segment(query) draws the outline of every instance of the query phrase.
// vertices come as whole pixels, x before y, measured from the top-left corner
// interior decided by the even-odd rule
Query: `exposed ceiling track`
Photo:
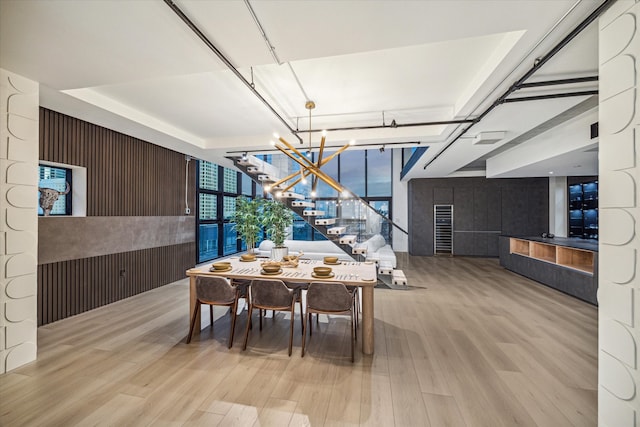
[[[516,98],[509,98],[502,101],[504,103],[509,103],[540,100],[562,98],[580,96],[585,96],[598,95],[598,90],[589,90],[587,91],[583,91],[563,93],[558,93],[541,95],[520,97]]]
[[[498,106],[504,103],[508,96],[520,88],[526,81],[587,27],[595,20],[612,4],[617,0],[606,0],[565,37],[546,54],[542,57],[537,59],[533,67],[512,85],[474,120],[470,125],[465,128],[428,162],[424,165],[423,170],[424,170],[443,154],[449,148],[473,127]]]
[[[184,13],[172,0],[163,0],[171,9],[200,39],[235,75],[279,120],[299,141],[301,143],[303,142],[296,132],[289,124],[271,105],[239,71],[230,61],[207,37]]]
[[[460,119],[458,120],[437,121],[410,123],[396,123],[395,120],[390,124],[376,125],[367,126],[347,127],[303,130],[296,130],[295,133],[321,132],[340,131],[365,130],[376,129],[408,127],[429,126],[448,125],[455,124],[474,123],[475,119]]]
[[[269,39],[265,31],[252,6],[251,5],[249,0],[243,0],[252,17],[270,53],[274,60],[278,65],[282,65],[283,63],[278,56],[275,48]],[[298,76],[289,61],[286,64],[291,72],[306,101],[310,99],[300,81]]]
[[[365,147],[376,147],[380,148],[384,146],[386,147],[388,146],[393,148],[393,146],[414,147],[418,145],[422,145],[420,141],[415,141],[413,142],[400,142],[380,143],[376,143],[358,144],[354,147],[358,148]],[[278,149],[257,149],[255,150],[240,150],[228,151],[225,153],[229,155],[233,154],[254,153],[280,152]],[[328,145],[324,147],[325,151],[334,148],[336,149],[342,146],[334,146],[336,145],[328,146]]]
[[[557,85],[573,84],[589,82],[597,81],[599,80],[599,76],[585,76],[587,77],[582,77],[563,79],[533,82],[520,84],[516,89],[523,89],[527,88],[548,86]]]

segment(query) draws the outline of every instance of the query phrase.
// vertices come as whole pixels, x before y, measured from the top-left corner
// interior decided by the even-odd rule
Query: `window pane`
[[[328,185],[322,180],[318,180],[317,191],[317,197],[337,197],[337,191]],[[336,157],[329,162],[325,165],[321,167],[321,171],[335,180],[338,181],[338,162]],[[329,157],[333,152],[324,152],[323,159]]]
[[[223,250],[223,255],[227,255],[238,252],[237,247],[237,232],[233,228],[235,223],[226,223],[223,225],[224,229],[223,239],[224,243]]]
[[[234,216],[236,207],[236,197],[224,196],[223,199],[223,219],[226,220],[230,220]]]
[[[200,193],[199,196],[199,220],[213,220],[217,219],[217,196],[212,194]]]
[[[393,150],[385,150],[384,152],[380,152],[377,150],[368,150],[367,159],[367,176],[368,180],[367,185],[367,197],[390,197],[392,193],[391,176],[392,178],[392,167],[391,158]]]
[[[252,182],[251,178],[247,175],[242,173],[241,177],[242,181],[242,194],[249,196],[252,196]]]
[[[199,224],[199,262],[203,262],[214,258],[218,256],[218,224]]]
[[[302,220],[294,220],[293,227],[293,240],[311,240],[312,233],[312,229],[309,224]]]
[[[199,185],[201,189],[207,189],[209,190],[218,191],[218,165],[210,162],[204,161],[200,161],[200,168]]]
[[[224,168],[224,180],[223,191],[230,193],[237,193],[237,173],[235,170]]]
[[[363,197],[365,196],[365,150],[347,150],[340,155],[340,183],[354,194]]]
[[[55,190],[61,193],[65,193],[68,179],[67,175],[71,171],[67,169],[47,166],[39,166],[39,181],[38,186],[41,188],[47,188]],[[71,198],[70,191],[68,195],[60,194],[54,204],[50,212],[50,215],[71,215]],[[44,215],[44,211],[38,204],[38,215]],[[40,192],[37,196],[40,197]]]

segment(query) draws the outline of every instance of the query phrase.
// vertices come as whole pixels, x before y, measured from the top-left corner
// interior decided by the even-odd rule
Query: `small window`
[[[50,193],[50,198],[57,198],[48,215],[72,215],[72,173],[71,169],[41,165],[39,167],[39,189],[51,189],[58,193]],[[46,203],[47,197],[39,191],[38,215],[43,216],[45,212],[42,206],[42,202]]]

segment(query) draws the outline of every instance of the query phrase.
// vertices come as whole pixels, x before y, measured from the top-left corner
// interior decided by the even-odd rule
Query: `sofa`
[[[307,258],[317,260],[321,260],[326,256],[337,256],[343,260],[352,260],[351,256],[342,250],[332,242],[327,240],[314,241],[294,240],[285,240],[284,246],[289,247],[289,255],[298,255],[302,252],[304,258]],[[263,256],[270,257],[272,248],[275,246],[274,242],[270,240],[263,240],[260,244],[255,252],[259,256]]]
[[[354,248],[366,249],[365,256],[367,261],[371,261],[375,262],[380,266],[389,266],[395,269],[397,265],[397,258],[391,246],[387,244],[383,236],[378,233],[367,240],[356,244]]]
[[[343,260],[354,259],[332,242],[327,240],[314,241],[292,240],[285,240],[285,246],[289,248],[289,255],[299,255],[302,251],[303,257],[311,259],[321,260],[326,256],[337,256]],[[388,245],[382,235],[377,234],[363,242],[358,243],[353,247],[357,248],[366,249],[365,257],[367,261],[372,261],[382,266],[389,266],[396,269],[397,264],[397,260],[394,252],[390,245]],[[270,240],[263,240],[255,251],[258,256],[270,257],[274,243]]]

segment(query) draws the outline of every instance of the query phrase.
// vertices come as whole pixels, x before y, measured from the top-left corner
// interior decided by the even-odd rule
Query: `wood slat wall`
[[[48,161],[85,167],[87,171],[87,216],[159,216],[179,218],[185,211],[185,155],[45,108],[40,108],[39,159]],[[38,322],[39,326],[96,308],[166,284],[185,277],[185,271],[196,263],[196,246],[194,242],[38,265]],[[190,207],[195,208],[195,161],[189,162],[189,177],[188,194]],[[58,243],[55,238],[41,244],[65,244],[63,235]],[[95,239],[93,235],[86,235],[87,242]],[[115,217],[113,227],[121,225]]]
[[[38,326],[47,324],[165,285],[185,277],[185,266],[192,266],[195,258],[195,244],[190,243],[96,257],[39,265],[37,273],[38,277]]]
[[[51,110],[40,108],[40,138],[39,155],[41,160],[87,167],[87,216],[178,216],[184,214],[185,204],[185,155]],[[192,208],[195,202],[195,162],[189,162],[189,175],[189,203]]]

